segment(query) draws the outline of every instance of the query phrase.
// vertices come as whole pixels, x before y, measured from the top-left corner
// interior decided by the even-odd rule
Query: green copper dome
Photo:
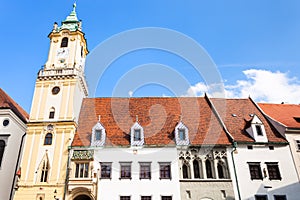
[[[73,4],[73,9],[71,13],[66,18],[62,23],[60,27],[58,27],[56,31],[59,31],[63,29],[69,29],[71,31],[75,31],[81,28],[82,27],[79,27],[81,22],[78,19],[76,13],[76,3]]]

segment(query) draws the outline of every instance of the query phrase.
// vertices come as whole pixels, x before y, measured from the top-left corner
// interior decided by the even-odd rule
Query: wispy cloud
[[[300,104],[300,81],[296,77],[292,77],[287,73],[283,73],[279,71],[273,72],[266,70],[251,69],[243,71],[245,76],[245,80],[238,80],[232,85],[224,85],[224,92],[227,98],[246,98],[250,96],[256,101],[261,102],[268,102],[279,103],[283,102]],[[209,86],[208,86],[201,82],[200,82],[192,86],[188,89],[186,96],[203,96],[204,92],[209,94]],[[210,95],[215,96],[214,93]]]

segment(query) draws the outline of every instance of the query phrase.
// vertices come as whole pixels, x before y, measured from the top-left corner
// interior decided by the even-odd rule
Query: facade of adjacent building
[[[84,64],[88,50],[81,23],[76,17],[75,5],[73,11],[60,26],[55,23],[50,34],[50,48],[47,62],[38,73],[34,93],[21,165],[21,175],[15,200],[164,200],[222,200],[242,199],[257,200],[296,200],[300,194],[299,181],[287,140],[251,99],[214,99],[207,96],[201,97],[160,98],[156,97],[126,98],[87,98],[88,90],[84,76]]]
[[[300,189],[299,180],[295,169],[290,151],[288,142],[274,127],[255,103],[250,99],[226,99],[226,114],[224,123],[227,130],[234,139],[234,146],[235,150],[231,153],[234,164],[234,168],[229,168],[235,171],[237,184],[236,199],[263,200],[275,200],[298,199],[300,194]]]
[[[20,173],[20,165],[22,153],[23,148],[26,135],[26,125],[28,118],[28,114],[10,97],[0,88],[0,186],[0,199],[5,199],[9,200],[13,198],[15,191],[18,187],[18,180]]]
[[[267,116],[270,121],[279,132],[282,135],[286,138],[290,145],[290,148],[298,174],[298,178],[300,179],[300,105],[292,104],[275,104],[259,103],[259,105],[264,112],[265,112]]]

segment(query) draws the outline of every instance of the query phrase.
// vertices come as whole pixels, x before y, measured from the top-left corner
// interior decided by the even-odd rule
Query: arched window
[[[52,134],[51,133],[47,133],[45,137],[44,144],[45,145],[51,145],[52,143]]]
[[[0,140],[0,166],[1,168],[2,160],[5,148],[5,141],[4,140]]]
[[[220,179],[224,179],[225,178],[224,171],[223,167],[221,163],[218,163],[217,168],[218,172],[218,176]]]
[[[185,164],[183,164],[182,169],[182,174],[184,179],[188,179],[189,177],[189,167]]]
[[[55,115],[55,109],[53,106],[50,110],[49,115],[49,119],[53,119]]]
[[[41,182],[47,182],[49,167],[49,165],[48,160],[44,160],[42,164],[41,173],[40,183]]]
[[[194,174],[194,178],[200,178],[200,172],[199,161],[198,160],[194,160],[193,163]]]
[[[212,169],[211,163],[210,160],[207,159],[205,162],[206,168],[206,172],[207,178],[213,178]]]
[[[68,45],[68,38],[66,37],[64,37],[61,42],[61,47],[67,47]]]

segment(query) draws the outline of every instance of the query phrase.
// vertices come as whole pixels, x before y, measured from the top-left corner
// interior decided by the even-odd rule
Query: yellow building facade
[[[81,21],[78,20],[76,14],[76,5],[74,4],[73,10],[61,25],[54,23],[53,29],[49,35],[50,41],[50,46],[48,59],[43,68],[38,72],[32,104],[26,139],[21,166],[21,176],[18,185],[18,189],[15,195],[15,200],[44,200],[63,199],[67,195],[66,180],[68,172],[68,149],[71,144],[76,130],[82,99],[88,96],[87,86],[84,77],[84,65],[86,56],[88,52],[85,38],[81,28]]]

